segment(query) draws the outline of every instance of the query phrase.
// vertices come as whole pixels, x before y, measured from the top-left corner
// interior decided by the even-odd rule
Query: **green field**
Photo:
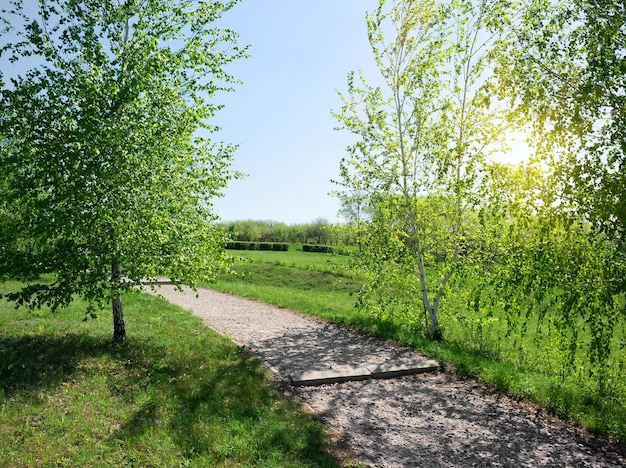
[[[360,289],[360,283],[344,272],[350,258],[340,255],[317,253],[309,253],[296,250],[292,247],[289,252],[255,251],[235,251],[238,258],[233,268],[235,275],[221,275],[217,281],[206,285],[210,287],[244,297],[260,300],[283,307],[305,312],[332,320],[340,321],[340,314],[351,308],[354,301],[352,295]]]
[[[84,320],[86,304],[76,300],[68,309],[56,312],[17,310],[0,300],[0,466],[13,467],[48,466],[327,466],[340,466],[327,452],[328,444],[323,426],[282,395],[260,362],[202,324],[199,318],[160,299],[142,293],[124,296],[128,341],[122,345],[113,343],[110,311],[101,311],[97,319]],[[16,284],[4,283],[1,292]]]
[[[257,263],[266,263],[281,266],[294,267],[303,270],[331,271],[337,273],[344,272],[350,261],[350,256],[328,253],[314,253],[302,251],[302,246],[298,244],[292,244],[289,248],[288,252],[276,251],[246,250],[229,251],[239,259],[253,261]],[[246,262],[237,262],[240,264]]]
[[[579,423],[596,432],[626,441],[626,380],[623,350],[616,349],[616,358],[612,363],[610,393],[600,394],[586,372],[583,363],[577,363],[575,375],[563,375],[561,368],[563,356],[555,347],[556,339],[531,320],[527,323],[528,331],[523,338],[514,334],[507,334],[506,320],[501,311],[495,310],[486,315],[468,308],[462,291],[457,290],[446,299],[446,307],[441,313],[441,322],[445,332],[446,342],[433,342],[426,339],[410,325],[395,317],[377,317],[355,307],[356,296],[361,284],[358,278],[347,273],[348,257],[330,254],[307,253],[293,249],[288,252],[239,251],[233,253],[242,259],[234,264],[235,275],[223,275],[214,283],[207,285],[216,289],[292,309],[342,324],[404,344],[409,345],[450,364],[461,374],[490,383],[500,390],[543,406],[555,414]],[[614,345],[617,349],[625,340],[623,334],[615,338]]]

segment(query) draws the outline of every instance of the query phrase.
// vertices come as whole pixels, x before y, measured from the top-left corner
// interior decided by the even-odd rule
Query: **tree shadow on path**
[[[294,373],[309,370],[321,371],[342,369],[381,364],[388,362],[407,362],[423,356],[410,348],[393,345],[378,338],[332,324],[325,324],[306,330],[297,330],[286,332],[279,336],[257,341],[249,344],[249,349],[260,357],[274,369],[278,370],[284,376]]]
[[[443,372],[437,372],[407,378],[346,383],[316,387],[298,387],[290,390],[313,409],[342,438],[348,441],[356,455],[378,466],[505,466],[511,467],[562,466],[626,466],[626,447],[621,444],[611,444],[553,421],[547,415],[502,396],[481,384]],[[408,348],[397,347],[379,339],[330,324],[305,331],[298,330],[254,343],[249,348],[284,377],[291,373],[306,370],[326,370],[387,362],[410,361],[421,355]]]

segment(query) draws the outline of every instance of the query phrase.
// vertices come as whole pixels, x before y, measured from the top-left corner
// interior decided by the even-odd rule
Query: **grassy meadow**
[[[350,259],[346,256],[322,253],[313,253],[297,250],[293,244],[288,252],[258,251],[232,251],[238,258],[233,268],[235,275],[221,275],[217,281],[206,285],[213,288],[236,295],[259,300],[283,307],[304,312],[324,318],[337,321],[346,310],[350,310],[355,302],[351,295],[359,291],[360,283],[345,271]]]
[[[261,363],[222,336],[202,325],[201,320],[159,298],[137,293],[123,297],[128,338],[125,344],[113,344],[110,311],[100,311],[98,319],[85,319],[85,304],[77,300],[68,309],[57,311],[16,309],[0,300],[0,466],[15,467],[46,466],[282,466],[289,467],[340,466],[327,452],[328,443],[323,426],[282,395]],[[5,291],[16,284],[6,283],[0,287]]]
[[[231,251],[241,259],[234,264],[235,275],[224,275],[208,286],[237,295],[259,300],[329,320],[414,347],[453,366],[459,373],[491,384],[499,390],[535,403],[547,409],[552,413],[580,424],[593,431],[626,442],[626,375],[623,349],[616,349],[617,360],[613,363],[609,394],[599,394],[595,385],[589,378],[582,361],[577,363],[575,375],[564,375],[561,368],[563,357],[556,349],[556,338],[530,321],[527,332],[523,338],[514,334],[507,334],[506,320],[501,311],[494,310],[487,315],[468,308],[462,291],[457,290],[447,298],[446,311],[442,310],[441,321],[446,338],[445,342],[431,342],[399,318],[373,316],[354,307],[360,284],[359,279],[347,273],[348,257],[340,255],[303,252],[292,246],[288,252],[246,251]],[[622,336],[614,338],[614,345],[618,348],[624,344],[626,335],[622,332]]]

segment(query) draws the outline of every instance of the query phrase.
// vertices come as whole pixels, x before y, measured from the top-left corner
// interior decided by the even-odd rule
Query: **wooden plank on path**
[[[377,366],[368,366],[368,370],[370,371],[372,378],[379,379],[393,378],[433,371],[438,369],[439,365],[436,361],[428,359],[411,362],[399,363],[388,362]]]
[[[429,359],[416,360],[418,361],[396,363],[394,362],[389,362],[378,365],[374,365],[344,369],[319,371],[313,370],[306,371],[290,375],[290,381],[293,386],[314,386],[372,379],[387,379],[433,371],[438,369],[439,365],[436,361]]]
[[[350,368],[337,370],[319,371],[308,371],[290,375],[291,384],[295,386],[312,386],[370,379],[371,375],[370,371],[365,367],[360,367],[358,368]]]

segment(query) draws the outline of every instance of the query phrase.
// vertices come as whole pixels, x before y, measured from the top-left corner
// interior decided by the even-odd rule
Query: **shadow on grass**
[[[104,376],[103,393],[120,412],[110,417],[117,427],[106,443],[115,446],[122,442],[125,447],[141,447],[145,434],[164,433],[165,440],[174,444],[179,457],[188,460],[200,458],[202,462],[248,464],[251,458],[260,461],[277,460],[279,465],[291,460],[286,466],[340,466],[326,451],[323,427],[304,415],[294,416],[292,403],[284,401],[276,388],[267,382],[264,367],[247,353],[232,346],[220,345],[206,351],[197,345],[186,350],[179,352],[142,337],[121,345],[114,343],[107,337],[76,333],[61,335],[34,335],[0,339],[0,397],[38,400],[39,392],[53,392],[65,382],[87,380],[93,375]]]
[[[0,337],[0,389],[8,396],[18,393],[31,392],[56,386],[66,379],[76,371],[78,363],[87,357],[95,357],[111,353],[115,345],[108,339],[90,336],[86,334],[70,334],[63,336],[36,335],[17,337]]]

